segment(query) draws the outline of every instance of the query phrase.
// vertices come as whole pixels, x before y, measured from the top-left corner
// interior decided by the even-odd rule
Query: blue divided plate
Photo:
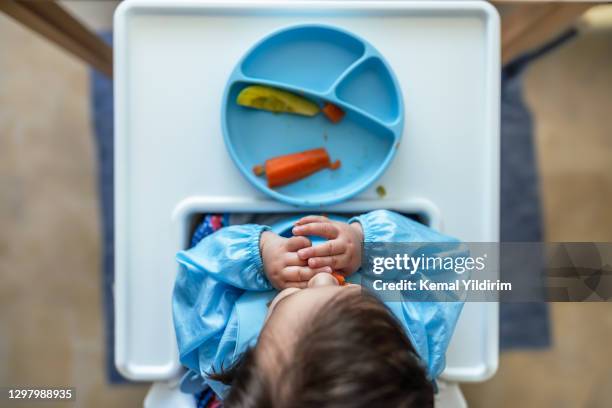
[[[286,203],[298,206],[309,207],[335,204],[356,195],[373,183],[387,168],[395,154],[403,131],[404,109],[398,82],[382,55],[369,43],[353,34],[335,27],[310,24],[285,28],[266,37],[249,50],[232,72],[224,93],[222,112],[222,124],[225,142],[232,158],[245,177],[258,188],[272,197]],[[244,87],[255,84],[275,87],[302,95],[322,106],[326,100],[340,107],[347,113],[341,122],[333,125],[321,112],[313,118],[286,113],[276,113],[244,107],[236,104],[236,97]],[[251,172],[254,165],[263,163],[269,158],[325,146],[333,161],[339,159],[343,165],[337,170],[326,169],[291,184],[273,189],[267,186],[265,177],[257,177]]]

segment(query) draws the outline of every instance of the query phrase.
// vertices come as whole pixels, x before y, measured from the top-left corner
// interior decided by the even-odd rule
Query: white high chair
[[[237,61],[255,41],[277,28],[297,23],[314,22],[339,25],[370,41],[386,57],[400,82],[406,107],[404,137],[393,162],[379,182],[352,200],[320,211],[363,212],[382,207],[422,216],[433,227],[468,242],[496,242],[499,236],[499,19],[494,7],[483,1],[263,1],[128,0],[117,8],[114,25],[115,79],[115,351],[117,368],[127,379],[155,382],[143,404],[147,407],[194,407],[192,396],[178,392],[176,380],[181,373],[171,315],[171,294],[177,267],[173,255],[186,246],[195,215],[208,212],[255,212],[300,211],[269,199],[254,188],[240,175],[226,151],[221,134],[220,111],[225,82]],[[457,383],[486,380],[496,372],[498,359],[498,305],[494,303],[468,303],[465,307],[447,355],[447,366],[441,378],[437,407],[466,407]],[[381,199],[375,192],[376,185],[384,185],[388,195]]]

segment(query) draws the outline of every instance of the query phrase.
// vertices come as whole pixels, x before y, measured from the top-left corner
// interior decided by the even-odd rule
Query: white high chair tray
[[[369,41],[385,56],[399,80],[406,106],[403,140],[394,161],[379,182],[349,202],[322,210],[356,212],[385,208],[425,215],[432,226],[466,241],[498,241],[499,230],[499,19],[494,7],[482,1],[344,1],[238,2],[133,0],[122,3],[115,13],[115,259],[116,365],[123,375],[134,380],[164,380],[180,372],[171,313],[171,295],[177,268],[175,253],[186,245],[194,214],[210,211],[300,211],[272,201],[248,183],[234,165],[225,148],[221,131],[221,105],[224,86],[235,64],[254,43],[272,31],[297,23],[326,23],[346,29]],[[474,302],[466,305],[450,348],[443,378],[460,381],[483,381],[496,371],[498,356],[498,305]],[[374,188],[383,184],[388,194],[380,199]]]

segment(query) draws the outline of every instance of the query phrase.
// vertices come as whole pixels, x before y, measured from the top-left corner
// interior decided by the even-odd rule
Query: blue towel
[[[531,242],[542,241],[544,237],[542,221],[539,181],[533,135],[534,131],[532,116],[524,101],[522,93],[522,75],[530,63],[575,37],[577,30],[571,29],[547,44],[519,57],[505,66],[502,71],[501,106],[501,242]],[[549,305],[543,302],[532,303],[501,303],[500,308],[500,350],[533,348],[534,349],[550,347],[551,343]],[[517,261],[517,265],[506,264],[502,265],[517,274],[528,272],[533,269],[522,268]],[[505,262],[512,263],[512,260],[503,258]]]
[[[114,193],[113,188],[114,132],[113,85],[112,80],[95,70],[92,70],[90,85],[92,110],[92,119],[97,150],[98,170],[98,187],[101,211],[102,239],[102,278],[105,342],[107,379],[112,384],[125,382],[125,380],[117,370],[114,364],[114,299],[113,294],[114,272]],[[112,33],[104,33],[101,37],[108,43],[112,43]]]

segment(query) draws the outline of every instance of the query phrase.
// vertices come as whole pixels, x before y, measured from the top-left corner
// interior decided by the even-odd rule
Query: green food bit
[[[381,185],[379,185],[378,187],[377,185],[376,191],[380,199],[385,197],[387,193],[385,187]]]

